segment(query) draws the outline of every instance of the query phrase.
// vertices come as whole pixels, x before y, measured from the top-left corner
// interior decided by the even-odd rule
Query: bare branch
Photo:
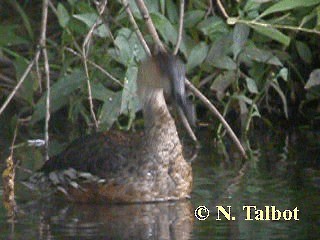
[[[89,72],[87,64],[87,56],[89,51],[90,43],[93,33],[99,22],[99,20],[101,16],[104,12],[107,4],[107,0],[105,0],[99,8],[100,8],[99,12],[99,16],[95,22],[90,29],[86,36],[82,45],[82,55],[84,67],[85,69],[86,77],[88,92],[88,97],[90,106],[90,110],[92,117],[94,121],[95,127],[98,128],[99,126],[94,110],[92,96],[91,86],[90,81]]]
[[[182,121],[182,122],[186,129],[189,135],[194,142],[198,142],[198,140],[192,130],[192,129],[189,124],[187,119],[186,118],[186,117],[181,108],[179,106],[178,111],[178,113]]]
[[[176,55],[179,49],[181,43],[182,37],[183,26],[184,12],[184,7],[185,3],[184,0],[180,0],[180,8],[179,25],[179,31],[177,41],[174,52],[174,55]]]
[[[0,116],[4,110],[5,110],[7,106],[10,102],[16,93],[17,91],[20,87],[30,72],[35,62],[35,56],[31,62],[30,62],[25,71],[21,77],[17,84],[4,103],[3,104],[0,109]],[[36,51],[39,53],[40,51],[41,50]]]
[[[49,130],[50,110],[50,69],[48,61],[48,56],[46,46],[46,30],[47,26],[48,8],[48,0],[43,0],[42,7],[42,13],[41,30],[41,34],[39,44],[41,48],[43,57],[44,59],[44,66],[46,82],[46,88],[47,92],[46,99],[46,107],[45,126],[45,150],[46,154],[45,159],[46,161],[49,160]]]
[[[120,85],[122,87],[124,87],[123,83],[119,82],[121,81],[119,80],[112,75],[101,66],[92,61],[88,59],[87,58],[87,62],[91,65],[96,68],[108,77],[113,81]],[[82,58],[81,54],[75,51],[74,49],[66,47],[65,49],[69,52],[76,56],[79,56],[77,57]]]
[[[293,31],[297,31],[311,33],[315,34],[320,35],[320,31],[316,29],[312,29],[304,28],[300,26],[293,26],[277,24],[273,24],[261,22],[259,22],[255,20],[246,20],[235,18],[229,18],[227,22],[230,25],[234,25],[238,23],[247,24],[245,25],[254,26],[259,26],[267,28],[272,28],[289,30]]]
[[[217,4],[224,17],[227,19],[229,18],[229,16],[226,11],[222,3],[221,4],[221,0],[217,0]]]
[[[193,86],[191,82],[186,79],[186,85],[205,105],[219,120],[223,125],[227,131],[229,135],[236,145],[244,158],[247,158],[246,152],[245,151],[239,140],[229,125],[224,118],[210,101],[194,86]]]
[[[223,117],[210,101],[189,81],[186,78],[186,87],[192,91],[208,108],[221,122],[226,129],[231,138],[235,143],[242,155],[246,158],[247,158],[246,152],[245,151],[239,140],[231,128]],[[165,51],[165,49],[162,43],[159,38],[155,28],[150,17],[147,9],[143,1],[144,0],[135,0],[140,11],[143,17],[146,21],[146,24],[151,35],[154,41]],[[191,128],[187,121],[183,121],[183,118],[182,120],[191,138],[193,139],[195,138],[191,136],[195,134],[190,134],[188,129],[192,129]]]
[[[141,43],[144,49],[148,56],[151,56],[151,53],[149,48],[138,26],[135,20],[131,10],[128,2],[126,1],[128,0],[122,0],[122,3],[129,17],[129,19],[134,28],[135,33],[136,31],[137,36]]]
[[[161,49],[161,50],[166,51],[166,50],[159,37],[155,27],[151,19],[147,8],[143,0],[135,0],[136,3],[144,20],[145,20],[148,30],[152,37],[154,41]]]

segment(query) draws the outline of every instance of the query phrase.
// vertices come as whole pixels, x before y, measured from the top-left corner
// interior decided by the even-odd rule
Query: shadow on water
[[[204,143],[198,157],[193,164],[194,180],[193,196],[190,201],[171,202],[152,204],[110,205],[98,205],[70,204],[54,198],[41,200],[31,195],[26,189],[22,189],[16,193],[19,211],[14,223],[7,223],[5,208],[0,203],[0,239],[319,239],[320,233],[320,134],[312,132],[304,133],[277,134],[273,133],[264,134],[258,133],[250,140],[252,151],[252,158],[243,164],[232,145],[221,146],[208,141]],[[274,206],[281,211],[292,210],[297,207],[299,220],[257,221],[253,210],[249,216],[254,220],[246,220],[248,214],[243,210],[243,206],[255,206],[259,209],[265,209],[265,206]],[[204,221],[197,220],[194,216],[194,209],[200,205],[205,205],[210,211],[209,217]],[[221,220],[217,220],[218,216],[217,206],[223,206],[227,211],[229,205],[231,214],[235,219],[229,221],[220,213]],[[25,158],[31,159],[35,154],[33,148],[15,156],[24,162]],[[33,163],[25,167],[37,168],[40,163]],[[202,139],[210,139],[204,135]],[[33,201],[29,199],[38,199]]]

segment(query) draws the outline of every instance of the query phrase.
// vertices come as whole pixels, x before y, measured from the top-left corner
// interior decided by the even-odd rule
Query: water
[[[194,189],[191,201],[186,201],[152,204],[110,205],[89,205],[68,203],[55,198],[39,199],[17,183],[16,199],[19,211],[13,223],[8,222],[7,213],[1,202],[0,207],[0,239],[180,239],[320,239],[320,133],[303,133],[277,134],[271,133],[265,134],[257,133],[251,140],[252,158],[244,164],[231,144],[225,148],[216,146],[213,142],[203,142],[203,147],[193,165],[194,177]],[[264,210],[266,206],[274,206],[280,211],[298,209],[297,216],[300,220],[292,220],[267,221],[245,220],[247,216],[244,206],[253,206]],[[36,149],[24,148],[22,152],[15,157],[21,159],[30,168],[36,168],[40,165],[39,158],[40,154]],[[210,211],[210,215],[206,220],[200,221],[195,218],[194,211],[199,205],[205,205]],[[229,220],[220,212],[220,221],[217,220],[218,214],[217,206],[221,206],[228,210],[227,205],[231,210],[231,215],[235,220]],[[20,169],[17,174],[20,178],[25,177]],[[251,211],[250,217],[254,219],[256,215]],[[207,135],[201,139],[211,139]],[[29,161],[35,158],[39,160]],[[0,195],[2,194],[0,185]]]

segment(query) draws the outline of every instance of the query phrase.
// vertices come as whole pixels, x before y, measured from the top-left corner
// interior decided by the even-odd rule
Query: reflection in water
[[[39,225],[39,236],[43,239],[49,239],[59,237],[75,237],[101,239],[176,239],[180,240],[189,239],[191,234],[194,220],[193,209],[190,201],[141,204],[119,205],[107,205],[64,204],[55,202],[41,203],[37,202],[27,206],[24,211],[28,214],[41,215],[41,222]],[[41,207],[39,210],[39,203]]]
[[[33,203],[22,204],[23,192],[26,199],[34,199],[24,187],[17,195],[18,207],[20,211],[14,224],[7,223],[5,218],[6,212],[0,202],[0,239],[104,239],[230,239],[319,239],[320,233],[320,182],[320,134],[303,132],[303,134],[256,134],[254,140],[250,141],[253,150],[251,159],[245,163],[234,156],[236,151],[226,144],[225,153],[229,155],[229,160],[222,154],[217,153],[218,148],[205,141],[197,159],[193,162],[194,184],[191,201],[150,204],[116,205],[88,205],[68,204],[55,199],[39,200]],[[299,208],[299,221],[245,221],[245,213],[242,209],[244,205],[254,205],[261,209],[268,205],[272,205],[281,210]],[[216,221],[217,212],[216,205],[231,206],[235,221]],[[210,209],[210,215],[206,221],[196,221],[192,211],[199,205],[204,205]],[[32,150],[29,158],[21,163],[31,163],[36,151]],[[25,159],[26,153],[25,148],[20,159]],[[17,176],[21,176],[21,172],[17,172]],[[2,193],[0,185],[0,198]],[[201,139],[209,139],[208,136]]]

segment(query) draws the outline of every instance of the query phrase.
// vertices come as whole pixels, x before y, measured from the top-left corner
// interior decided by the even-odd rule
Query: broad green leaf
[[[320,85],[320,69],[316,69],[312,71],[308,80],[306,84],[305,85],[305,89],[311,89],[309,88],[314,87]]]
[[[285,81],[289,80],[288,79],[288,69],[284,67],[284,68],[281,69],[279,73],[279,76]]]
[[[297,51],[302,60],[306,63],[311,64],[312,62],[312,54],[310,49],[306,43],[300,41],[296,41],[296,45]]]
[[[32,28],[31,24],[29,20],[29,17],[24,10],[16,0],[12,0],[7,2],[11,3],[20,15],[20,16],[22,19],[25,27],[27,31],[30,38],[31,39],[35,38],[34,37],[33,29]],[[1,34],[0,36],[2,36]]]
[[[162,37],[166,43],[170,43],[174,45],[176,44],[178,35],[178,31],[176,30],[179,28],[175,28],[168,19],[164,16],[158,13],[152,13],[150,15],[156,28],[159,32]],[[186,55],[187,51],[186,46],[184,42],[184,40],[183,38],[180,46],[180,50]]]
[[[221,69],[231,70],[235,70],[237,69],[237,65],[236,64],[231,57],[225,56],[223,56],[219,58],[214,58],[211,63],[214,66]]]
[[[51,113],[56,111],[67,104],[69,99],[70,94],[72,93],[84,83],[85,75],[81,70],[77,69],[70,74],[66,75],[62,77],[55,83],[51,86],[50,107],[50,111]],[[41,120],[45,117],[46,99],[46,92],[39,100],[35,106],[33,115],[32,116],[32,122],[34,123]]]
[[[253,46],[249,46],[245,48],[244,53],[247,57],[255,61],[269,64],[278,66],[282,66],[282,64],[279,59],[275,56],[269,51],[264,50],[257,48]]]
[[[239,100],[240,100],[249,105],[252,105],[253,103],[252,99],[251,99],[246,96],[242,94],[238,95],[234,95],[231,97]]]
[[[15,25],[10,25],[4,26],[6,25],[0,25],[0,47],[11,46],[21,44],[28,44],[29,42],[25,39],[16,34],[17,29],[19,29],[19,26]]]
[[[263,17],[272,13],[281,12],[289,10],[296,9],[294,8],[308,7],[319,4],[320,2],[320,0],[281,0],[270,7],[263,12],[260,16],[261,17]]]
[[[149,13],[155,12],[159,12],[160,8],[159,10],[159,5],[158,1],[150,0],[144,0],[145,3],[148,9]]]
[[[184,17],[184,27],[187,28],[191,28],[193,27],[201,21],[205,15],[205,11],[199,10],[193,10],[186,12],[186,13]]]
[[[65,28],[67,25],[70,19],[69,13],[68,12],[63,5],[64,4],[59,3],[57,9],[57,15],[59,23],[62,28]]]
[[[135,57],[138,61],[140,61],[146,57],[146,54],[141,44],[136,35],[132,31],[132,30],[126,28],[122,28],[117,34],[117,36],[115,40],[116,49],[109,49],[108,51],[111,57],[112,57],[117,61],[121,63],[126,66],[132,62]]]
[[[250,93],[257,94],[258,94],[258,89],[256,84],[254,80],[254,79],[248,77],[244,80],[246,80],[247,87]]]
[[[107,129],[111,127],[112,125],[117,119],[120,114],[121,104],[122,96],[122,92],[117,92],[113,98],[110,98],[106,101],[104,103],[101,109],[101,115],[99,116],[99,120],[101,124],[102,125],[100,125],[102,129]]]
[[[98,15],[95,13],[85,13],[83,14],[77,14],[73,15],[73,17],[86,24],[89,30],[97,20],[98,19]],[[108,28],[107,28],[105,24],[104,25],[100,19],[98,21],[98,27],[94,30],[94,34],[100,37],[107,37],[109,34]]]
[[[153,22],[156,28],[164,39],[166,43],[170,43],[175,44],[177,40],[177,35],[178,37],[177,31],[173,26],[169,20],[164,16],[159,13],[152,13],[151,16]]]
[[[280,31],[276,29],[269,27],[254,25],[250,25],[250,27],[254,29],[257,32],[269,38],[281,43],[286,46],[289,46],[290,42],[291,39]]]
[[[233,43],[232,47],[233,51],[234,59],[236,59],[238,55],[243,49],[246,43],[250,32],[250,28],[247,26],[243,24],[236,24],[233,33]]]
[[[233,39],[231,34],[225,34],[222,36],[213,43],[209,51],[206,61],[210,62],[225,56],[231,53],[231,47],[233,43]]]
[[[99,100],[104,102],[115,96],[115,93],[112,91],[103,86],[101,83],[93,83],[95,82],[91,83],[92,98],[95,99]]]
[[[187,66],[187,71],[189,71],[193,69],[195,67],[199,65],[203,62],[206,57],[208,53],[208,47],[206,43],[205,42],[201,42],[201,43],[195,46],[191,51],[190,55],[188,59]]]
[[[29,75],[24,81],[22,84],[22,85],[19,90],[19,95],[32,106],[33,104],[33,98],[34,92],[38,83],[32,76],[30,73]],[[26,63],[24,58],[22,57],[16,57],[14,64],[18,80],[19,79],[20,79],[24,72],[28,64]]]
[[[227,71],[223,73],[218,75],[213,82],[210,88],[210,90],[212,90],[216,92],[218,100],[222,100],[223,96],[224,97],[226,89],[235,81],[236,77],[236,75],[234,71]]]
[[[215,17],[209,17],[198,24],[198,28],[213,41],[215,40],[223,34],[229,32],[228,28],[226,24],[221,18]]]
[[[171,0],[166,0],[165,2],[167,15],[170,21],[174,23],[177,23],[179,20],[179,14],[177,10],[178,9],[174,2]]]
[[[120,112],[126,114],[130,114],[130,116],[133,116],[137,110],[139,104],[139,100],[136,94],[136,88],[137,90],[136,82],[138,70],[139,69],[135,66],[130,66],[127,71],[126,74],[124,83],[124,87],[122,93],[121,109]]]

